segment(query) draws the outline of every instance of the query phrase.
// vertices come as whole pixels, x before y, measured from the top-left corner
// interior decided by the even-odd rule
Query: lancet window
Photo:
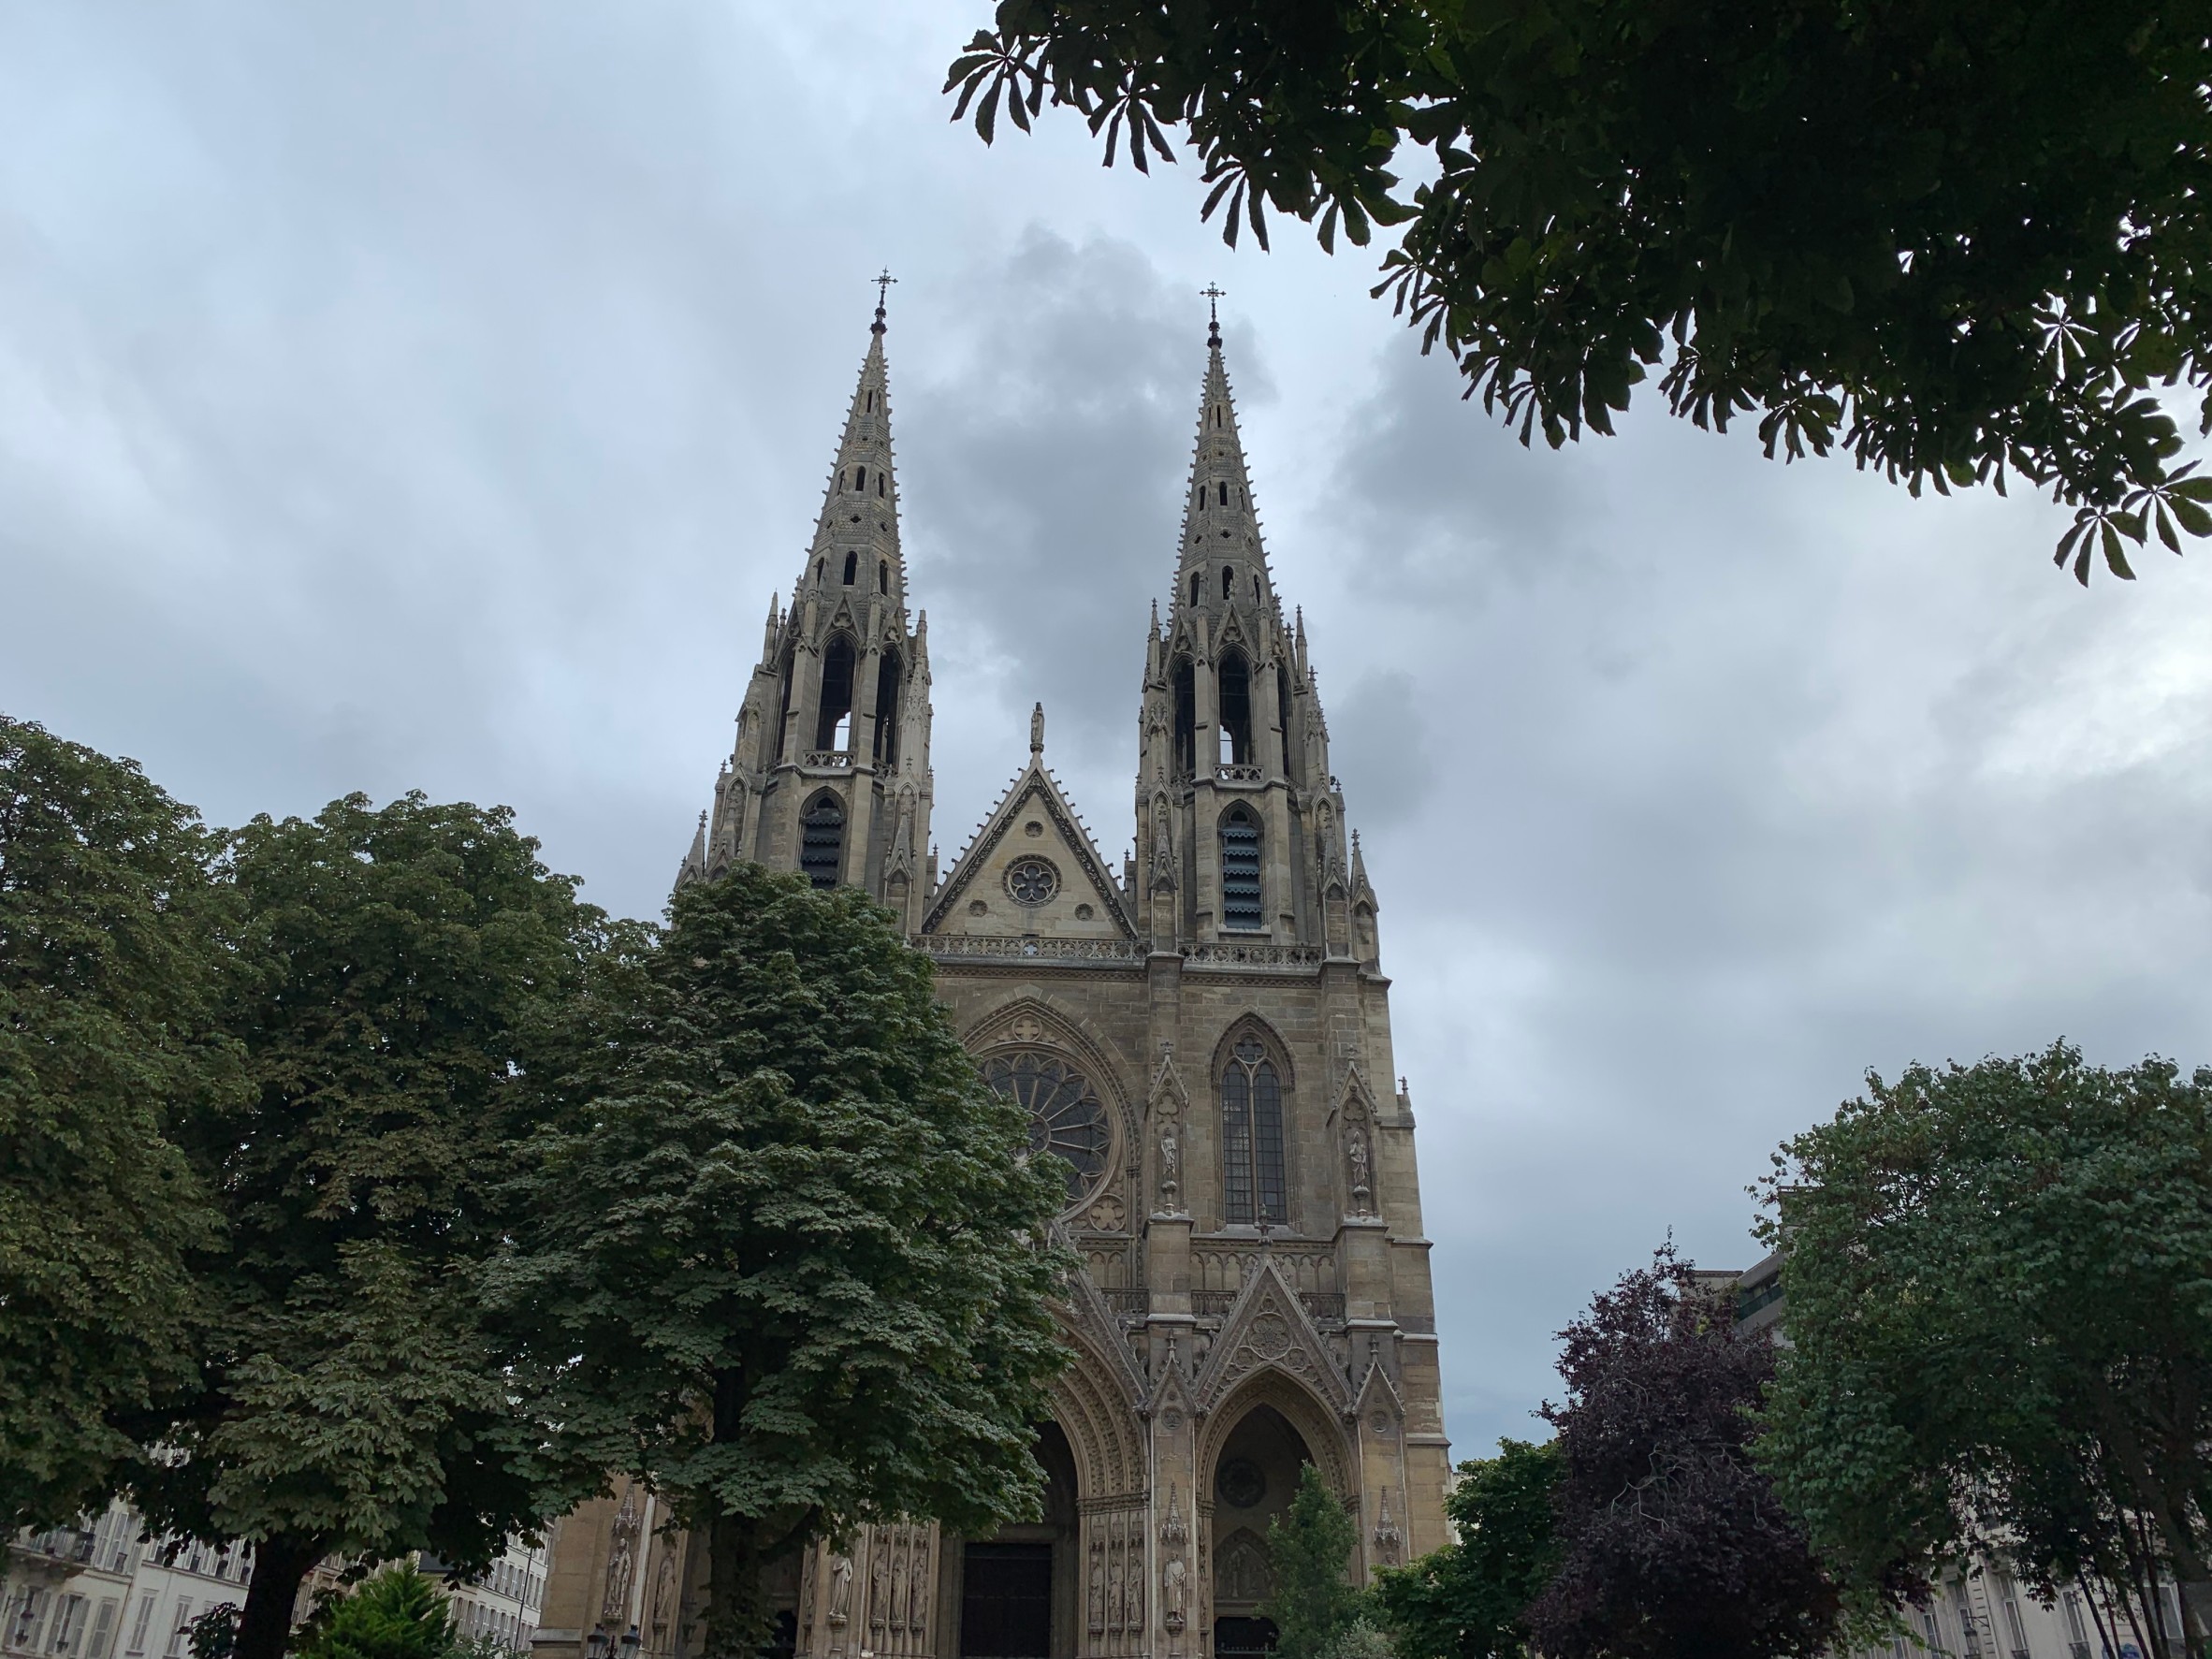
[[[1176,778],[1188,779],[1195,775],[1195,672],[1190,659],[1183,657],[1174,664],[1172,685]]]
[[[857,551],[848,551],[845,560],[842,579],[844,585],[849,587],[853,585],[857,575]]]
[[[880,660],[878,676],[872,750],[874,760],[880,764],[895,764],[898,758],[897,743],[901,680],[901,661],[895,653],[886,652]]]
[[[1259,931],[1264,929],[1261,883],[1260,832],[1259,823],[1249,810],[1240,803],[1224,815],[1220,827],[1222,897],[1222,926],[1230,931]]]
[[[1224,654],[1219,670],[1219,757],[1222,762],[1243,764],[1250,763],[1254,757],[1251,713],[1250,675],[1247,662],[1242,654],[1233,650]]]
[[[846,817],[841,804],[835,795],[824,792],[811,802],[801,818],[800,869],[818,889],[837,886],[840,878]]]
[[[1229,1225],[1288,1222],[1282,1092],[1279,1075],[1264,1046],[1256,1038],[1244,1037],[1236,1043],[1221,1076],[1224,1216]]]
[[[818,750],[842,749],[849,744],[856,658],[855,648],[850,637],[841,633],[834,636],[823,658],[820,707],[814,747]]]

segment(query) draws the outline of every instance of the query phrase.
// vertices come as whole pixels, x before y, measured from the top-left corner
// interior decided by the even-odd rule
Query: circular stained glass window
[[[1106,1111],[1086,1078],[1059,1058],[1049,1055],[1022,1053],[993,1057],[984,1063],[982,1072],[990,1085],[1025,1108],[1030,1114],[1030,1143],[1033,1153],[1050,1153],[1066,1161],[1070,1205],[1080,1203],[1093,1193],[1106,1172],[1110,1138]]]
[[[1221,1501],[1233,1507],[1249,1509],[1261,1502],[1267,1494],[1267,1482],[1263,1471],[1247,1458],[1235,1458],[1225,1461],[1219,1467],[1216,1478],[1216,1494]]]
[[[1007,872],[1006,884],[1010,895],[1025,906],[1041,906],[1053,897],[1059,884],[1057,872],[1051,864],[1040,858],[1025,858],[1012,865]]]

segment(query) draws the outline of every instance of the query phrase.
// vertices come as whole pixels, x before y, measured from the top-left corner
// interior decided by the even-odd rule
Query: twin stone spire
[[[909,619],[881,309],[880,305],[805,563],[788,607],[771,601],[761,656],[741,702],[735,740],[677,882],[708,877],[742,858],[868,890],[935,953],[1288,950],[1295,957],[1376,964],[1375,902],[1354,842],[1349,848],[1302,618],[1286,627],[1267,561],[1217,325],[1212,327],[1167,623],[1154,610],[1142,690],[1134,856],[1113,873],[1042,760],[1042,709],[1033,717],[1029,760],[941,881],[929,837],[933,802],[926,613]]]

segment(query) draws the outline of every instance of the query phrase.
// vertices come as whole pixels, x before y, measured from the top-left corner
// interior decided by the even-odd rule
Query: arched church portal
[[[1273,1623],[1259,1616],[1259,1608],[1273,1591],[1273,1559],[1266,1540],[1269,1524],[1286,1509],[1298,1486],[1302,1467],[1315,1461],[1304,1436],[1274,1404],[1254,1404],[1230,1429],[1214,1461],[1211,1483],[1213,1505],[1213,1650],[1215,1659],[1253,1659],[1273,1650],[1277,1634]]]
[[[989,1538],[966,1542],[961,1550],[957,1653],[961,1659],[1072,1659],[1077,1651],[1078,1599],[1077,1473],[1073,1450],[1059,1425],[1048,1420],[1038,1427],[1034,1452],[1047,1477],[1042,1516],[1038,1522],[1009,1526]]]

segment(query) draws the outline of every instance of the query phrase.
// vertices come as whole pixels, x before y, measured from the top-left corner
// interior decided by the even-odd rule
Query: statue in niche
[[[1172,1214],[1179,1200],[1179,1143],[1172,1122],[1163,1122],[1159,1135],[1160,1192],[1163,1208]]]
[[[912,1637],[912,1645],[917,1651],[925,1646],[927,1579],[929,1557],[928,1533],[917,1528],[910,1572],[907,1626]]]
[[[1368,1201],[1371,1192],[1371,1155],[1365,1133],[1358,1123],[1353,1123],[1346,1132],[1346,1147],[1352,1184],[1351,1189],[1357,1214],[1365,1214],[1369,1207]]]
[[[870,1542],[871,1570],[868,1624],[873,1645],[878,1652],[884,1651],[889,1600],[889,1540],[880,1530]]]
[[[1168,1510],[1160,1534],[1162,1562],[1161,1570],[1164,1624],[1170,1634],[1179,1636],[1186,1627],[1188,1597],[1188,1569],[1185,1555],[1187,1533],[1180,1512],[1179,1492],[1171,1486]]]
[[[613,1523],[600,1622],[617,1629],[628,1623],[628,1608],[639,1521],[634,1486],[625,1491],[624,1499]]]
[[[888,1607],[888,1624],[894,1632],[903,1631],[906,1626],[908,1552],[905,1547],[905,1529],[901,1528],[897,1537],[898,1547],[894,1554],[891,1566],[891,1584]]]
[[[1106,1592],[1105,1542],[1095,1535],[1090,1544],[1087,1590],[1088,1630],[1095,1635],[1102,1634],[1106,1627],[1107,1613]]]
[[[834,1627],[842,1627],[848,1623],[852,1567],[850,1558],[842,1553],[833,1553],[830,1563],[831,1585],[827,1621]]]

